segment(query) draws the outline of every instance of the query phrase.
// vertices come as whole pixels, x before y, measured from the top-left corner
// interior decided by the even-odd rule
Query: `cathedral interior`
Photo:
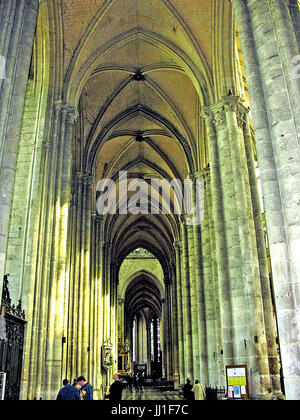
[[[143,377],[183,385],[188,377],[207,386],[228,388],[227,367],[247,366],[247,398],[254,400],[300,399],[300,20],[299,0],[0,0],[0,272],[0,372],[6,376],[4,399],[54,400],[64,378],[85,376],[93,386],[95,399],[103,399],[116,371],[121,374],[142,372]],[[179,187],[184,185],[189,193],[184,207],[180,201]],[[168,196],[163,188],[166,184],[173,185]]]

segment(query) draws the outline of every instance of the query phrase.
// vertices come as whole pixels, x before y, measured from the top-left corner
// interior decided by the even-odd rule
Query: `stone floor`
[[[169,401],[176,400],[181,400],[183,399],[179,397],[178,391],[162,391],[152,388],[146,387],[143,392],[139,393],[135,390],[131,393],[127,389],[123,391],[122,400],[128,400],[126,401],[135,400],[171,400]]]

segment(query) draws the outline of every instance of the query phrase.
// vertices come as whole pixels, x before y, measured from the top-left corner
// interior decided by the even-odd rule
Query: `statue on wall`
[[[107,341],[103,343],[103,359],[102,364],[105,369],[106,369],[113,365],[113,361],[112,344],[109,338]]]

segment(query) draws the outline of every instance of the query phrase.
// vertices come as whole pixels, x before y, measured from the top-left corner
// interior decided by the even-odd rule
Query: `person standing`
[[[183,389],[184,395],[184,399],[188,401],[190,401],[194,400],[194,395],[192,391],[193,387],[189,378],[186,379],[186,384],[185,384]]]
[[[143,374],[140,374],[138,380],[138,388],[140,393],[143,393],[144,391],[144,381]]]
[[[133,374],[129,374],[128,379],[128,384],[130,393],[134,392],[133,391],[133,380],[134,382]]]
[[[68,379],[64,379],[63,382],[63,388],[61,388],[57,396],[56,400],[80,400],[80,394],[79,392],[76,388],[71,385]]]
[[[194,391],[194,399],[197,400],[205,400],[205,390],[203,385],[199,383],[199,380],[196,380],[192,390],[193,393]]]
[[[82,396],[82,398],[80,399],[87,400],[93,400],[93,389],[92,385],[88,383],[85,377],[81,376],[77,378],[77,382],[79,383],[81,387],[80,392]]]
[[[78,384],[77,379],[74,379],[72,386],[76,389],[77,389],[80,395],[80,400],[83,400],[83,396],[81,392],[81,387],[79,383]]]
[[[122,400],[122,396],[123,386],[119,379],[119,375],[115,373],[114,377],[114,381],[111,385],[109,391],[110,398],[109,396],[110,401],[114,402],[118,402]]]

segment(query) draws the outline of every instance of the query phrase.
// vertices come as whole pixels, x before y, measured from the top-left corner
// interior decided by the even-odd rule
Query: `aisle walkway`
[[[178,391],[160,391],[156,389],[150,387],[146,387],[145,389],[144,387],[144,392],[140,393],[136,392],[135,390],[131,393],[127,389],[123,391],[122,400],[176,400],[182,400],[179,396]]]

